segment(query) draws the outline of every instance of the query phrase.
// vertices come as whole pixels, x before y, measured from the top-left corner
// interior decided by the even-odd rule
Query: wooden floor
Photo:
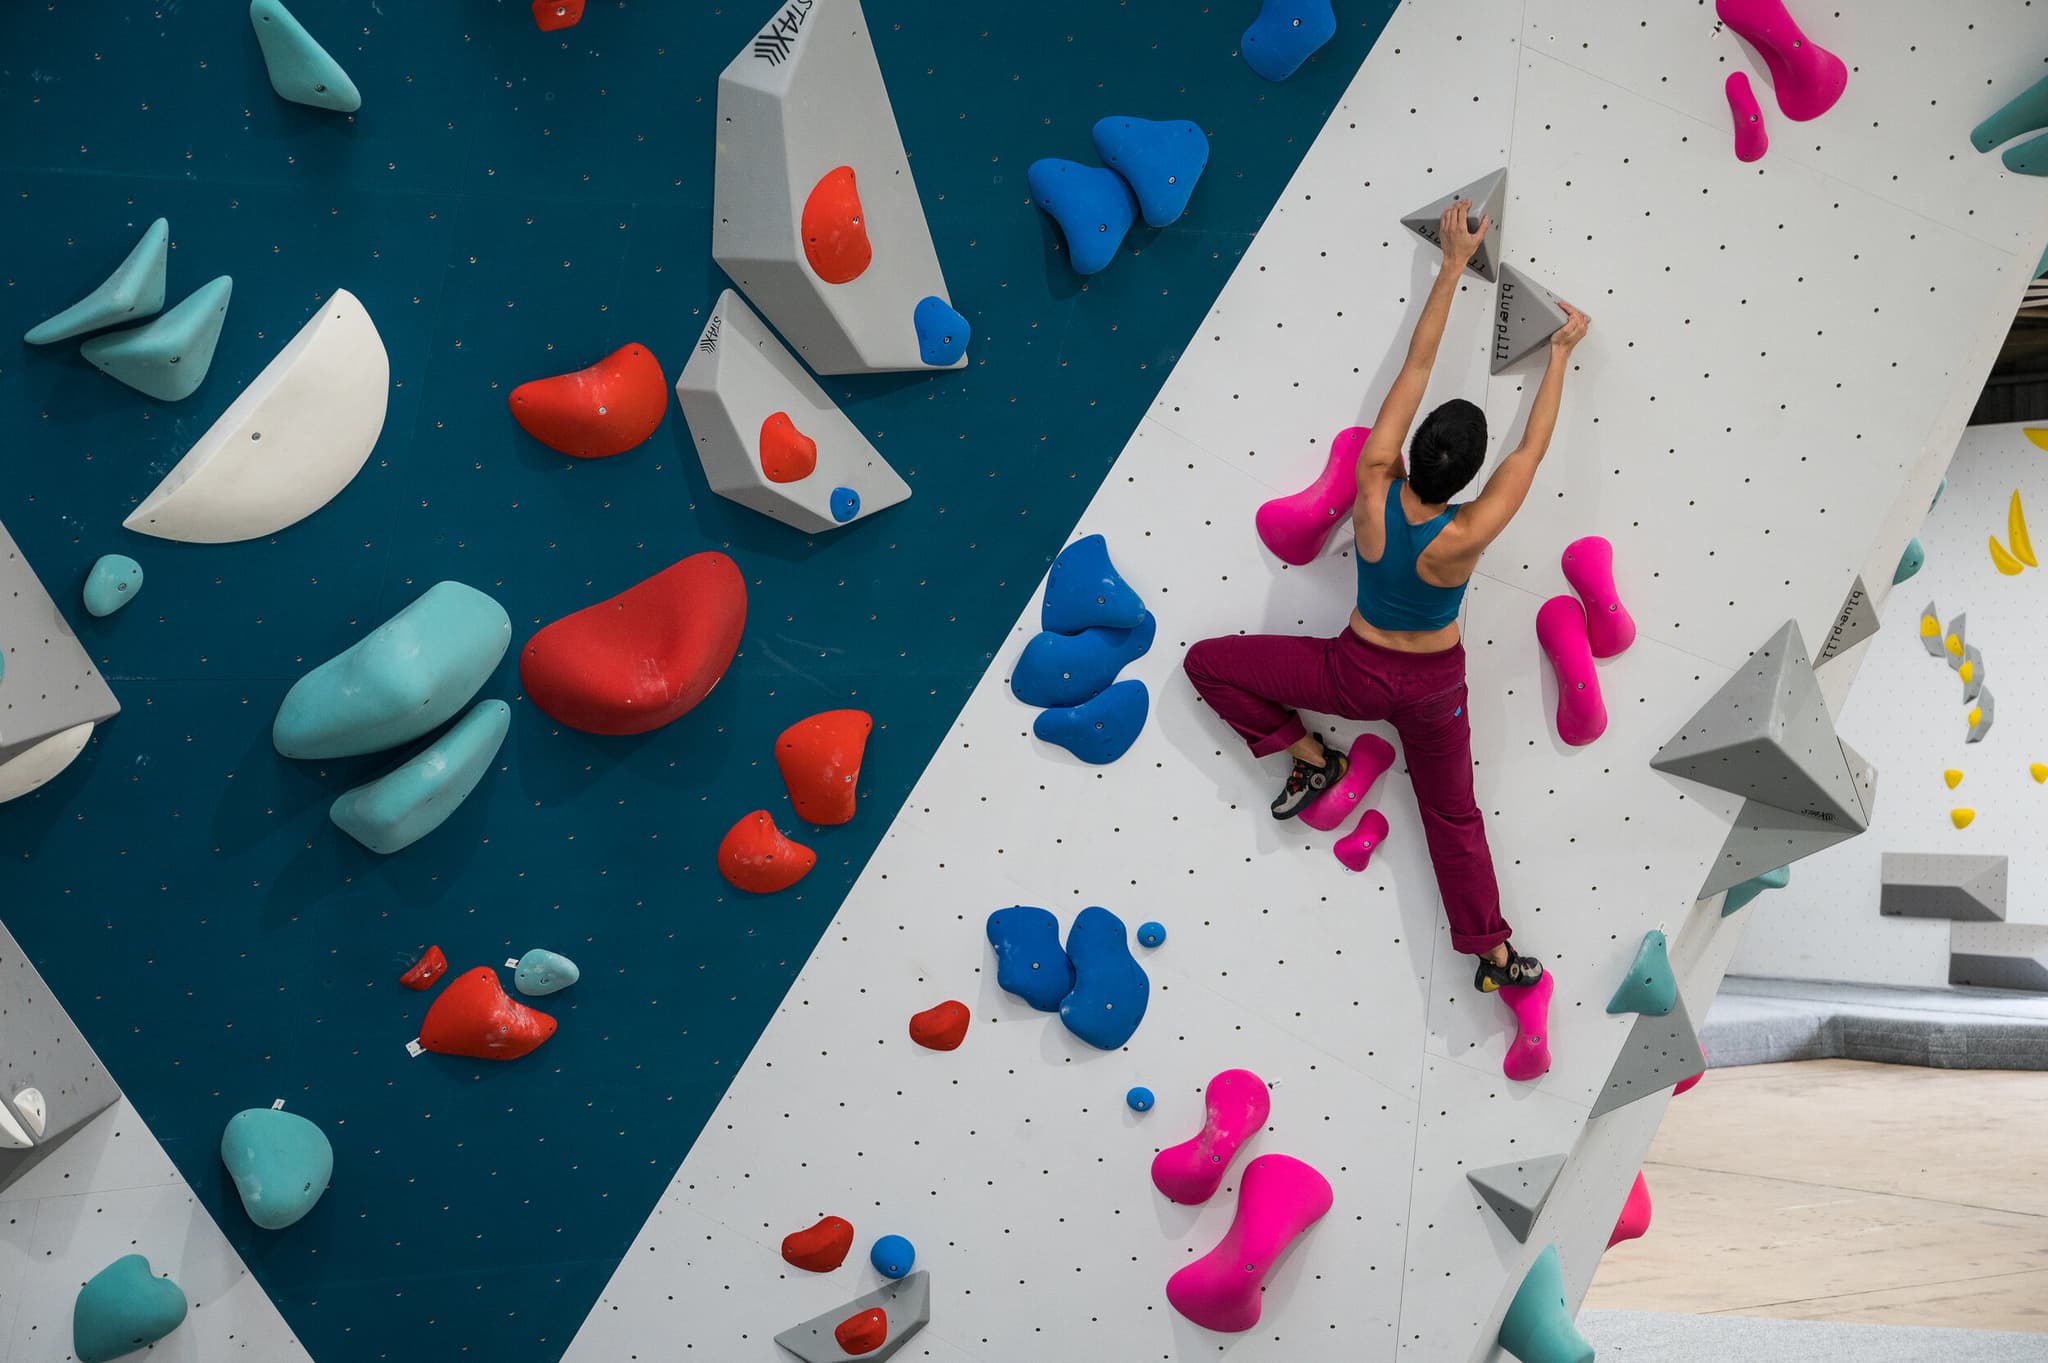
[[[1643,1173],[1654,1205],[1649,1235],[1609,1250],[1584,1303],[1588,1308],[1709,1314],[1718,1313],[2048,1333],[2048,1073],[1925,1069],[1844,1061],[1817,1061],[1711,1070],[1697,1088],[1673,1101]]]

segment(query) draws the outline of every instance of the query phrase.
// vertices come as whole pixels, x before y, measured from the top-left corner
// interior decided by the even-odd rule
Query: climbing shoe
[[[1538,959],[1521,955],[1509,944],[1507,962],[1503,965],[1496,965],[1483,956],[1479,958],[1479,963],[1475,979],[1475,987],[1482,992],[1491,993],[1505,987],[1521,987],[1535,984],[1543,975],[1543,966]]]
[[[1348,759],[1344,752],[1324,747],[1324,765],[1319,767],[1299,759],[1295,760],[1284,788],[1271,804],[1273,817],[1282,820],[1293,818],[1314,799],[1341,780],[1348,766]]]

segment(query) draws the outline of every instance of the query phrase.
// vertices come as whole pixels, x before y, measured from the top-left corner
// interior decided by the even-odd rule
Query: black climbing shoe
[[[1324,747],[1325,765],[1318,767],[1299,759],[1295,759],[1285,787],[1270,805],[1274,819],[1284,820],[1293,818],[1314,799],[1341,780],[1348,766],[1347,756],[1344,752]]]
[[[1481,955],[1475,979],[1475,987],[1482,992],[1491,993],[1503,988],[1533,985],[1541,978],[1544,968],[1538,959],[1520,955],[1509,944],[1507,964],[1497,966]]]

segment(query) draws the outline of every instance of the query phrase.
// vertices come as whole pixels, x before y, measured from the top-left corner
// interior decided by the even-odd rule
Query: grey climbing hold
[[[1963,664],[1958,670],[1963,676],[1963,698],[1966,703],[1975,703],[1981,694],[1986,669],[1981,653],[1975,646],[1966,646]]]
[[[1860,575],[1855,578],[1831,629],[1817,662],[1826,663],[1876,632],[1880,627],[1880,618],[1870,594]]]
[[[168,237],[168,220],[161,218],[154,221],[112,274],[84,298],[29,330],[23,338],[30,345],[44,345],[153,315],[161,309],[166,293]]]
[[[24,1139],[15,1149],[0,1139],[0,1191],[60,1147],[120,1097],[120,1092],[75,1024],[5,927],[0,925],[0,1014],[6,1021],[6,1052],[0,1056],[0,1112],[11,1103]]]
[[[1967,654],[1967,612],[1950,621],[1942,637],[1943,653],[1951,670],[1960,670],[1964,658]]]
[[[1704,1072],[1706,1065],[1699,1040],[1681,997],[1667,1016],[1639,1015],[1588,1116],[1597,1117]]]
[[[196,391],[208,373],[232,294],[232,277],[224,275],[211,280],[172,308],[141,326],[89,338],[81,346],[82,357],[109,376],[159,401],[178,401]]]
[[[1667,939],[1661,930],[1652,930],[1646,933],[1627,975],[1612,996],[1606,1008],[1608,1014],[1637,1013],[1654,1016],[1667,1016],[1677,1000],[1677,985],[1669,962]]]
[[[1949,983],[1956,985],[2048,992],[2048,925],[2002,923],[1955,923],[1951,925]]]
[[[250,18],[274,92],[289,102],[350,114],[362,107],[359,90],[341,66],[279,0],[251,0]]]
[[[1812,819],[1751,799],[1742,805],[1698,897],[1703,899],[1762,874],[1776,870],[1855,836],[1860,830],[1844,824]],[[1841,748],[1866,810],[1874,808],[1874,770],[1845,742]]]
[[[1468,1180],[1517,1240],[1525,1243],[1566,1161],[1563,1155],[1547,1155],[1517,1163],[1500,1165],[1468,1172]]]
[[[1491,372],[1498,375],[1519,360],[1542,347],[1567,320],[1557,295],[1510,265],[1499,264],[1499,279],[1496,298]]]
[[[2007,914],[2008,858],[2003,855],[1886,853],[1881,858],[1880,915],[1971,921],[2004,921]]]
[[[1507,170],[1503,167],[1403,217],[1402,225],[1434,246],[1441,248],[1440,225],[1443,213],[1461,198],[1471,200],[1467,226],[1476,231],[1482,219],[1491,221],[1487,233],[1466,269],[1486,281],[1495,282],[1498,275]]]
[[[4,525],[0,525],[0,638],[11,650],[6,671],[5,729],[0,729],[0,768],[30,748],[76,727],[101,722],[119,712],[119,704]],[[11,789],[6,778],[0,776],[0,790]]]
[[[1940,659],[1947,657],[1945,650],[1937,605],[1931,600],[1923,609],[1920,618],[1920,636],[1924,649],[1933,657]]]
[[[1966,743],[1979,743],[1988,732],[1994,719],[1994,697],[1986,687],[1981,691],[1967,717],[1969,728],[1965,739]]]
[[[892,1356],[930,1320],[930,1294],[929,1273],[921,1270],[776,1335],[775,1342],[805,1363],[880,1363]],[[880,1346],[858,1355],[850,1354],[838,1344],[834,1329],[845,1319],[878,1308],[887,1316],[887,1335]]]

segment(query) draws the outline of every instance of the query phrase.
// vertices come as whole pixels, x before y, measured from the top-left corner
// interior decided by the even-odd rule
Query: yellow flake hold
[[[2015,489],[2011,496],[2008,513],[2008,538],[2013,556],[2027,566],[2038,566],[2026,524],[2019,490]]]
[[[1944,772],[1944,779],[1948,788],[1953,789],[1957,787],[1964,778],[1964,772],[1954,769],[1949,769]],[[2048,772],[2048,767],[2042,769]]]
[[[1931,638],[1937,636],[1940,632],[1940,625],[1938,619],[1931,614],[1921,616],[1920,633],[1923,638]]]
[[[2029,561],[2018,558],[2006,551],[1995,536],[1989,536],[1988,547],[1995,569],[2002,575],[2015,576],[2021,573]]]
[[[1951,811],[1951,820],[1955,828],[1959,830],[1969,827],[1975,816],[1975,811],[1967,808],[1956,808]]]
[[[2048,783],[2048,764],[2036,763],[2030,765],[2029,770],[2031,776],[2038,783]]]
[[[1969,727],[1974,730],[1982,719],[1982,712],[1981,707],[1973,707],[1966,716]]]
[[[1944,641],[1945,648],[1953,656],[1960,657],[1964,655],[1965,649],[1962,639],[1958,634],[1950,633]]]
[[[1967,686],[1974,679],[1975,661],[1966,658],[1958,670],[1961,681]]]
[[[2024,430],[2025,436],[2037,447],[2048,450],[2048,428],[2029,428]]]

